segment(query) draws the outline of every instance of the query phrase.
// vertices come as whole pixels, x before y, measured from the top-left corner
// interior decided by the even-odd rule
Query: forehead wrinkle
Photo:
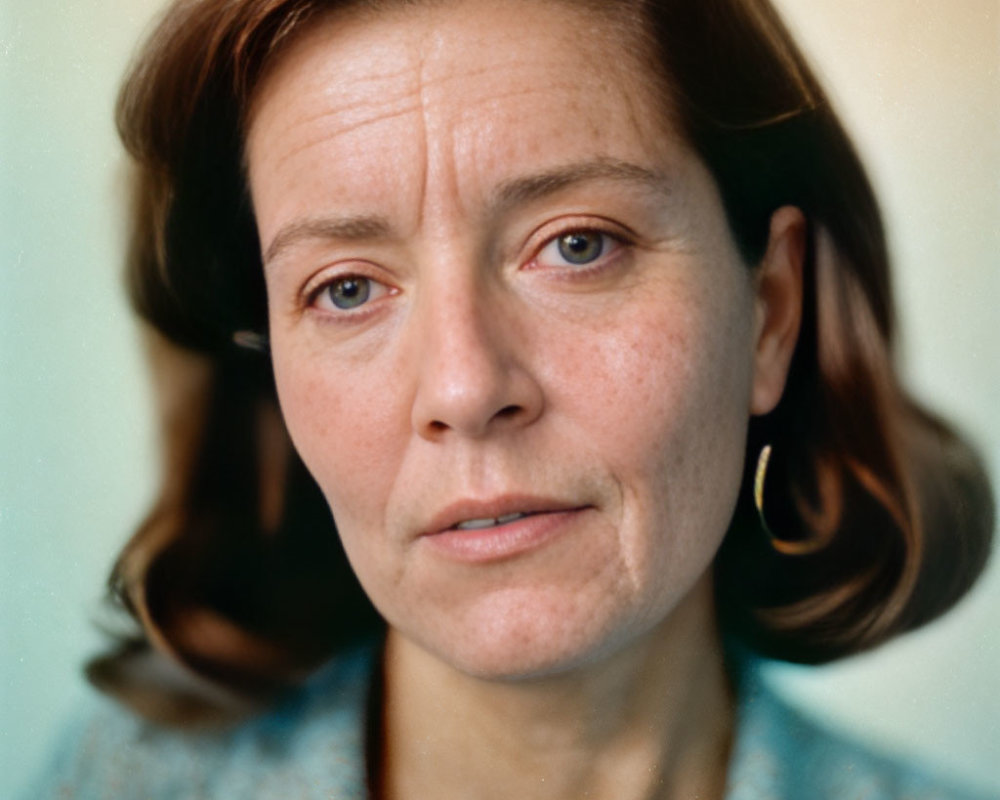
[[[391,97],[386,91],[376,87],[368,96],[348,102],[334,102],[327,108],[302,117],[300,121],[291,123],[289,127],[302,123],[313,124],[326,118],[349,114],[353,112],[371,107],[385,108],[394,104],[400,104],[412,99],[414,92],[410,90],[402,91]],[[373,102],[372,97],[379,98]]]
[[[427,56],[428,44],[425,37],[421,42],[418,57],[418,67],[415,74],[418,105],[421,111],[419,131],[413,131],[414,139],[419,135],[420,141],[416,149],[424,156],[417,159],[417,167],[420,171],[417,183],[420,187],[416,205],[417,212],[416,223],[418,228],[423,225],[425,213],[425,207],[429,193],[430,169],[430,157],[429,148],[431,139],[428,135],[429,123],[429,114],[427,98],[427,71],[428,61]],[[457,180],[453,174],[452,181],[453,186],[457,187]]]
[[[550,94],[553,90],[574,89],[579,85],[568,81],[563,83],[559,82],[553,82],[543,85],[527,86],[486,93],[481,97],[471,102],[468,107],[469,109],[484,105],[493,105],[499,100],[522,97],[537,94]],[[468,116],[466,111],[462,116]]]
[[[332,77],[335,85],[350,84],[350,90],[342,92],[343,97],[339,98],[324,97],[324,101],[329,107],[303,119],[308,123],[333,114],[350,112],[377,104],[383,106],[396,102],[403,102],[417,95],[419,87],[412,63],[397,69],[380,73],[370,73],[363,70],[349,69]],[[325,93],[331,84],[325,80],[319,90]]]
[[[592,179],[612,179],[642,183],[666,195],[666,177],[651,170],[608,157],[597,156],[594,160],[561,166],[532,177],[511,179],[499,188],[488,193],[486,208],[493,213],[501,213],[511,207],[554,192],[572,183]],[[439,150],[443,153],[453,141],[455,133],[464,121],[482,121],[481,108],[504,110],[503,100],[516,100],[535,95],[547,96],[564,90],[571,91],[579,87],[578,83],[567,80],[507,89],[494,92],[483,92],[481,96],[468,102],[453,123],[433,126],[449,134],[440,139]],[[453,168],[449,173],[448,189],[452,198],[459,199],[463,194],[458,175]],[[430,108],[425,107],[424,118],[431,118]],[[424,162],[425,177],[430,165]],[[433,124],[429,121],[425,121],[425,129]],[[424,180],[425,193],[430,188]]]
[[[543,59],[527,60],[517,60],[505,59],[483,64],[474,68],[464,67],[459,71],[446,70],[436,75],[428,75],[429,69],[426,62],[431,59],[422,58],[419,79],[422,89],[433,88],[468,79],[496,75],[501,70],[510,70],[517,73],[525,73],[530,76],[535,75],[539,67],[548,67],[551,63]],[[398,73],[403,74],[410,72],[412,68],[407,68]],[[574,86],[579,85],[566,82],[565,86]],[[554,86],[557,84],[547,84],[547,86]]]
[[[549,82],[539,85],[535,79],[539,71],[545,71],[552,66],[552,61],[540,58],[528,60],[498,59],[472,69],[464,68],[460,71],[447,71],[430,77],[425,74],[423,59],[420,74],[421,91],[434,88],[446,88],[450,84],[487,76],[495,76],[507,73],[503,83],[515,83],[518,88],[501,89],[499,84],[495,81],[488,84],[481,92],[483,100],[516,96],[536,92],[543,93],[547,91],[564,89],[577,90],[583,84],[588,84],[588,79],[558,82]],[[604,86],[600,76],[595,74],[589,81],[597,90]],[[578,66],[567,60],[565,66],[575,70]],[[564,65],[559,61],[556,66]]]
[[[317,101],[315,105],[321,110],[294,116],[280,128],[268,134],[270,138],[280,140],[301,127],[310,129],[323,124],[324,119],[348,116],[357,111],[387,109],[365,119],[353,120],[339,128],[334,125],[307,141],[292,148],[274,161],[278,166],[291,157],[329,137],[357,130],[365,125],[400,116],[417,110],[416,90],[417,86],[415,80],[393,92],[398,79],[411,76],[414,70],[411,64],[396,68],[373,74],[366,71],[360,75],[343,74],[336,77],[335,85],[342,85],[345,79],[351,83],[352,89],[346,98],[331,98],[327,93],[329,86],[329,76],[320,78],[311,82],[309,95]],[[268,80],[262,93],[259,89],[247,119],[246,130],[252,132],[258,121],[258,111],[275,91],[275,81],[281,82],[280,67]]]
[[[457,123],[475,117],[481,107],[495,107],[504,100],[576,89],[580,83],[568,80],[552,82],[541,85],[532,80],[537,73],[551,67],[551,59],[537,57],[528,59],[494,58],[490,61],[481,58],[476,66],[463,65],[460,70],[453,69],[446,58],[442,67],[440,53],[448,51],[449,41],[438,30],[432,30],[422,38],[419,47],[419,63],[415,69],[422,112],[423,151],[425,156],[420,163],[421,173],[417,223],[423,224],[430,199],[432,174],[437,163],[443,173],[438,191],[445,189],[453,199],[460,202],[462,191],[460,177],[454,163]],[[457,84],[473,86],[478,97],[466,95],[465,108],[448,121],[435,120],[435,101],[455,95],[449,88]],[[431,154],[429,133],[433,129],[441,134],[437,139],[437,152]],[[499,75],[501,82],[479,80]],[[444,165],[449,163],[449,147],[451,152],[452,169],[445,169]],[[486,50],[486,56],[493,55],[492,51]],[[465,86],[458,86],[457,91],[461,92]],[[567,61],[568,66],[573,67],[575,63]]]
[[[279,166],[285,163],[289,159],[310,148],[318,145],[334,137],[348,134],[370,125],[410,114],[415,114],[419,109],[419,103],[414,104],[397,109],[372,117],[350,123],[331,131],[325,130],[288,150],[275,160],[275,165]],[[314,119],[320,119],[325,116],[335,116],[340,111],[332,111],[327,114],[319,115]]]
[[[426,73],[426,59],[421,59],[421,64],[419,80],[423,89],[439,86],[458,80],[492,74],[496,71],[499,65],[485,65],[479,66],[474,69],[464,69],[460,72],[455,72],[447,71],[435,76],[428,76]]]

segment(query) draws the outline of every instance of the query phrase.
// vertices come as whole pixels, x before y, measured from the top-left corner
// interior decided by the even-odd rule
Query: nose
[[[526,362],[525,340],[514,311],[491,295],[489,288],[462,283],[429,292],[419,300],[412,322],[413,364],[418,379],[412,409],[412,426],[421,437],[434,441],[451,434],[477,439],[529,425],[537,419],[543,408],[542,389]]]

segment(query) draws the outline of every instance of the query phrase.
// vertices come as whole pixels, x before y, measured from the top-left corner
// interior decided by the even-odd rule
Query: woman
[[[993,509],[981,470],[963,444],[901,393],[890,366],[892,323],[883,232],[865,175],[818,86],[765,3],[333,3],[248,1],[180,3],[170,10],[124,88],[119,124],[138,165],[130,275],[136,306],[157,332],[152,345],[164,382],[168,477],[160,502],[118,563],[114,588],[143,625],[144,638],[92,667],[92,677],[148,715],[173,724],[240,712],[248,697],[267,697],[327,665],[273,712],[218,734],[177,734],[118,720],[86,738],[104,757],[85,756],[62,782],[98,796],[363,796],[390,797],[765,797],[936,794],[926,778],[809,729],[759,692],[745,651],[812,663],[872,647],[945,611],[976,578],[987,553]],[[187,666],[171,687],[151,678],[173,661]]]

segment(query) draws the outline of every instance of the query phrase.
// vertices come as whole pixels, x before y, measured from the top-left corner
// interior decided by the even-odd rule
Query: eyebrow
[[[629,184],[637,184],[658,194],[669,195],[669,182],[665,174],[630,162],[609,158],[598,158],[561,166],[532,175],[512,179],[501,183],[492,196],[490,206],[494,212],[502,212],[516,206],[544,198],[578,183],[601,180],[607,180]]]
[[[576,184],[592,181],[605,180],[638,185],[657,194],[670,195],[669,182],[666,175],[638,164],[610,158],[599,158],[560,166],[534,174],[503,181],[491,194],[488,206],[492,216],[500,215],[512,208],[544,198]],[[357,241],[388,237],[392,229],[386,218],[376,215],[356,215],[343,217],[306,218],[294,221],[280,229],[264,253],[263,262],[265,266],[299,242],[312,239]]]
[[[275,259],[279,254],[302,241],[311,239],[356,241],[388,236],[391,227],[384,217],[360,215],[356,216],[323,218],[308,218],[294,221],[280,229],[273,239],[263,256],[263,262],[265,266]]]

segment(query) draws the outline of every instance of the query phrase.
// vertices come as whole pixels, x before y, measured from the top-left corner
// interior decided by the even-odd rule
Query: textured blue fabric
[[[755,676],[753,667],[742,683],[735,746],[731,759],[726,800],[998,800],[1000,793],[980,795],[960,790],[915,765],[877,753],[847,738],[835,734],[812,722],[778,698]]]
[[[271,712],[224,733],[182,734],[143,722],[108,700],[96,699],[97,705],[67,730],[54,761],[28,798],[36,800],[361,800],[366,797],[364,770],[365,711],[375,650],[366,648],[341,656],[316,675],[304,688]],[[756,677],[754,668],[744,669],[735,746],[729,770],[727,800],[973,800],[973,796],[946,787],[913,768],[875,754],[819,728],[782,703]]]

